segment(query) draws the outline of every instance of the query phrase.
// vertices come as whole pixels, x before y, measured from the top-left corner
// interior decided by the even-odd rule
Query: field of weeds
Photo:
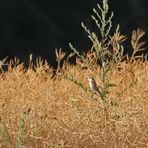
[[[78,65],[73,66],[69,65],[61,70],[58,74],[53,75],[53,71],[47,64],[40,61],[35,68],[32,67],[25,69],[22,64],[10,65],[7,72],[1,73],[0,78],[1,82],[0,87],[0,147],[19,147],[24,144],[27,148],[44,147],[97,147],[123,147],[121,148],[130,147],[147,147],[147,138],[148,128],[147,124],[148,104],[148,62],[136,61],[130,64],[122,62],[120,68],[112,65],[109,79],[113,85],[109,91],[108,98],[108,102],[105,113],[100,102],[101,98],[97,96],[90,91],[86,77],[90,75],[94,77],[97,83],[101,86],[103,85],[96,73],[101,73],[102,69],[100,67],[93,69],[88,68],[84,69]],[[106,119],[106,112],[108,116]]]
[[[71,43],[69,44],[73,52],[69,54],[65,53],[60,49],[55,50],[57,65],[56,69],[51,68],[44,59],[38,58],[34,64],[32,56],[30,54],[29,66],[27,67],[20,63],[18,59],[7,61],[7,59],[0,61],[0,135],[0,147],[3,148],[60,148],[144,148],[148,147],[148,72],[148,60],[147,55],[141,54],[145,48],[144,47],[145,42],[141,40],[145,33],[142,29],[133,30],[131,38],[131,45],[132,53],[130,56],[125,54],[123,44],[127,37],[121,34],[119,25],[118,24],[113,35],[109,35],[112,28],[112,21],[113,13],[108,14],[108,0],[103,0],[103,6],[97,5],[101,13],[100,15],[96,9],[92,9],[95,14],[91,17],[95,22],[100,32],[101,39],[93,32],[92,32],[82,23],[84,29],[92,43],[92,48],[86,53],[80,53],[75,49]],[[88,75],[94,78],[99,88],[99,96],[90,89],[87,79]],[[69,62],[72,57],[76,59],[74,66]],[[3,66],[7,67],[6,71],[3,70]]]

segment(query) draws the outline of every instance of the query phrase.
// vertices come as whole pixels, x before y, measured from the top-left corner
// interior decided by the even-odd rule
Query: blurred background
[[[95,31],[94,24],[90,16],[92,13],[92,9],[96,7],[97,3],[102,4],[102,0],[46,0],[42,1],[36,0],[0,0],[0,58],[2,59],[8,56],[10,59],[14,57],[19,57],[23,61],[28,61],[29,54],[33,53],[34,57],[40,56],[47,59],[51,65],[55,65],[55,48],[61,48],[65,51],[70,52],[71,50],[68,44],[70,42],[79,50],[85,52],[91,48],[91,43],[88,38],[86,33],[81,26],[82,21],[87,25],[89,29]],[[113,28],[115,28],[117,24],[120,24],[121,29],[121,33],[128,35],[129,44],[132,30],[139,27],[148,32],[148,0],[109,0],[110,10],[114,12],[113,24]],[[146,33],[145,40],[146,42],[148,38]],[[130,46],[127,46],[127,49],[130,49]]]

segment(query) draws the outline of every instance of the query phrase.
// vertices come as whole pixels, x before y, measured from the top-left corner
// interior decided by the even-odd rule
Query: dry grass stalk
[[[133,49],[132,57],[131,58],[131,62],[135,57],[136,59],[136,53],[140,52],[141,51],[145,50],[145,48],[143,47],[145,44],[145,42],[141,41],[140,42],[141,38],[145,35],[145,32],[141,29],[137,28],[139,29],[133,31],[132,33],[131,42]]]

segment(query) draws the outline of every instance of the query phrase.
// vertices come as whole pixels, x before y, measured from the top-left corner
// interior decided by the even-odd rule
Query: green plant
[[[111,21],[113,17],[113,11],[109,17],[107,17],[109,12],[108,0],[103,0],[103,4],[102,8],[98,3],[96,10],[95,8],[93,9],[94,15],[91,16],[100,32],[101,38],[102,39],[99,39],[95,32],[92,32],[85,26],[83,22],[81,24],[84,29],[88,34],[88,37],[91,41],[93,45],[92,45],[94,50],[95,50],[97,57],[97,58],[102,65],[106,62],[107,62],[107,58],[109,58],[110,54],[108,48],[111,42],[110,38],[110,34],[109,36],[112,26],[112,21]],[[77,50],[70,44],[71,49],[75,51],[79,58],[81,58],[84,62],[84,56],[81,56]],[[101,16],[98,11],[98,9],[101,13]]]
[[[110,91],[110,87],[112,87],[115,85],[112,85],[110,80],[112,69],[110,62],[111,60],[115,62],[116,63],[121,62],[123,55],[123,47],[121,44],[126,38],[125,36],[121,35],[120,34],[119,29],[119,25],[117,26],[115,34],[112,37],[110,34],[112,28],[112,24],[113,12],[109,15],[109,9],[108,0],[103,0],[103,3],[102,8],[98,3],[97,8],[98,9],[93,8],[94,15],[91,16],[100,32],[100,38],[97,36],[95,32],[91,32],[84,24],[83,21],[81,24],[88,36],[92,43],[92,51],[95,51],[97,61],[96,66],[98,66],[98,62],[100,63],[101,67],[101,71],[97,72],[96,75],[99,75],[100,81],[101,79],[102,84],[100,92],[100,97],[97,99],[101,99],[102,103],[103,112],[104,118],[104,134],[106,140],[107,135],[106,135],[108,128],[108,123],[110,120],[110,115],[109,111],[108,111],[111,105],[111,102],[109,97]],[[82,55],[70,44],[69,44],[71,48],[83,62],[84,63],[88,64],[89,62],[87,58],[87,56]],[[106,141],[104,141],[104,146],[106,146]],[[112,46],[112,51],[110,50],[110,46]],[[90,65],[88,67],[92,67],[94,66]],[[94,68],[98,68],[96,67],[94,67]]]
[[[75,78],[71,76],[67,76],[61,73],[60,76],[61,76],[65,79],[70,81],[74,83],[86,92],[88,90],[87,86],[86,88],[85,86],[80,80],[76,80]]]
[[[28,114],[30,111],[30,109],[27,110],[29,111],[22,113],[22,114],[20,118],[19,125],[18,133],[16,141],[17,143],[16,142],[16,147],[19,148],[24,144],[25,140],[26,133],[25,128],[25,127],[27,120]]]
[[[109,46],[110,46],[112,40],[111,39],[110,32],[112,27],[112,23],[113,13],[112,11],[110,17],[109,15],[109,11],[108,0],[103,0],[103,6],[101,7],[98,3],[97,8],[97,9],[93,8],[94,15],[91,16],[99,30],[100,31],[101,39],[99,39],[95,33],[90,31],[84,24],[83,21],[81,25],[88,34],[88,37],[91,41],[93,45],[93,47],[92,47],[95,51],[97,56],[97,60],[101,63],[102,67],[102,72],[103,73],[99,74],[101,80],[103,84],[101,91],[101,98],[104,104],[105,103],[107,102],[107,96],[109,92],[109,88],[111,87],[108,74],[110,73],[111,69],[109,62],[110,58],[111,58],[111,54],[109,50]],[[69,44],[71,48],[77,55],[80,58],[86,63],[86,59],[88,59],[82,55],[73,47],[71,43]],[[116,35],[117,33],[119,36],[120,40],[118,41],[122,41],[126,38],[123,36],[120,38],[120,35],[118,32],[119,28],[119,24],[116,30]],[[116,40],[116,44],[117,42],[117,36],[116,39],[114,34],[114,43]],[[115,55],[118,56],[119,56],[116,51]],[[99,15],[99,10],[102,13],[100,14]],[[119,55],[122,56],[122,55],[123,54]]]

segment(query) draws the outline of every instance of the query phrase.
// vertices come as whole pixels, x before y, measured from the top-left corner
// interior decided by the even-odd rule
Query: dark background
[[[96,8],[96,4],[98,3],[102,4],[102,0],[45,0],[41,1],[37,0],[0,0],[0,58],[2,59],[8,56],[10,59],[14,57],[19,57],[23,61],[28,61],[29,54],[33,53],[34,57],[40,56],[44,58],[47,58],[50,64],[54,65],[55,61],[54,52],[55,48],[61,48],[66,51],[71,51],[68,44],[70,42],[79,50],[83,51],[87,51],[91,47],[91,43],[87,37],[86,33],[81,26],[82,21],[91,29],[95,32],[94,26],[90,16],[92,13],[92,8]],[[148,0],[109,0],[110,10],[114,12],[113,25],[114,27],[119,23],[121,27],[121,33],[128,35],[129,42],[130,44],[130,37],[132,30],[139,27],[148,32]],[[144,40],[148,39],[147,34]],[[130,49],[130,47],[126,46]]]

